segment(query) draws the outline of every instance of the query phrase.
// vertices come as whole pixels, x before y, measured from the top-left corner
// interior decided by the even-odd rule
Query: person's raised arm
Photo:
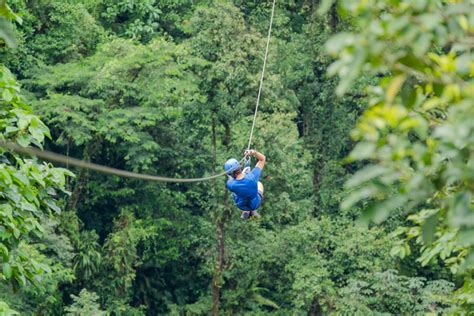
[[[265,164],[266,159],[265,155],[255,150],[249,150],[247,151],[246,151],[245,155],[248,155],[256,157],[258,160],[256,167],[258,167],[262,170]]]

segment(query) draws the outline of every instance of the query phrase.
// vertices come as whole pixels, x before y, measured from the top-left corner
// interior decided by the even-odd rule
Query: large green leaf
[[[18,43],[15,33],[10,22],[4,17],[0,16],[0,38],[4,41],[6,45],[12,48],[13,48],[17,47]]]

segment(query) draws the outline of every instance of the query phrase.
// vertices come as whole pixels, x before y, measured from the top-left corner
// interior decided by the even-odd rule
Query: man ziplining
[[[25,147],[13,142],[9,142],[4,140],[0,140],[0,147],[6,148],[25,155],[32,155],[47,161],[61,163],[69,167],[74,166],[112,175],[142,180],[175,183],[191,183],[195,182],[206,181],[220,177],[226,174],[232,177],[227,183],[227,186],[232,193],[237,206],[244,211],[241,217],[247,219],[252,216],[259,217],[258,213],[255,211],[260,205],[263,199],[263,187],[262,183],[258,181],[263,167],[265,163],[265,156],[254,150],[246,150],[246,156],[255,156],[259,160],[255,168],[249,173],[242,169],[239,162],[235,159],[229,159],[225,165],[225,172],[208,176],[204,176],[196,178],[176,178],[146,174],[139,173],[110,167],[97,164],[48,151],[32,147]],[[276,4],[276,0],[273,0],[272,9],[262,70],[252,125],[249,138],[248,149],[251,146],[263,85],[265,71],[268,55],[272,28]],[[238,166],[239,171],[235,170]]]
[[[226,186],[232,193],[235,202],[238,208],[242,210],[241,218],[245,220],[251,218],[258,218],[260,217],[256,210],[261,204],[263,200],[264,189],[263,185],[259,180],[263,168],[265,164],[266,157],[261,153],[255,150],[245,150],[245,156],[252,156],[257,157],[258,161],[254,169],[250,171],[250,168],[243,169],[239,162],[234,158],[227,160],[223,167],[229,177]]]
[[[268,32],[267,41],[264,58],[263,65],[257,97],[252,126],[251,128],[247,150],[245,152],[245,157],[250,156],[256,157],[258,161],[254,169],[251,171],[246,168],[243,170],[239,162],[234,158],[227,160],[224,166],[225,171],[229,177],[226,186],[232,193],[235,202],[238,208],[242,210],[241,218],[245,220],[252,218],[258,218],[260,217],[256,210],[262,204],[264,189],[263,185],[259,180],[262,170],[265,164],[266,157],[261,153],[255,150],[250,150],[259,104],[263,86],[263,82],[268,55],[272,27],[275,9],[276,0],[273,0],[272,10]]]

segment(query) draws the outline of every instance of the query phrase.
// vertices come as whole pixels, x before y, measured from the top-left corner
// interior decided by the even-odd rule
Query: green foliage
[[[427,281],[423,278],[414,278],[398,275],[396,271],[390,270],[381,273],[379,272],[373,274],[365,280],[350,280],[347,286],[339,291],[340,300],[336,305],[337,311],[342,314],[363,315],[374,315],[385,312],[396,315],[405,314],[424,314],[429,313],[442,314],[446,314],[452,311],[449,303],[445,304],[445,297],[451,293],[454,287],[451,283],[442,280],[434,281]]]
[[[133,39],[141,42],[146,43],[159,35],[169,34],[179,38],[183,36],[183,31],[185,20],[190,14],[192,9],[195,5],[193,1],[187,0],[173,1],[159,0],[135,1],[125,0],[119,1],[103,0],[98,3],[97,7],[99,16],[105,28],[109,29],[119,36]]]
[[[472,277],[468,272],[454,277],[448,270],[461,271],[471,242],[469,220],[472,139],[469,101],[461,101],[469,92],[470,69],[464,67],[472,31],[468,31],[472,20],[469,11],[448,2],[424,1],[408,2],[378,1],[359,2],[341,1],[278,1],[261,104],[252,146],[266,154],[268,160],[261,179],[265,187],[265,202],[259,210],[263,217],[259,222],[241,222],[221,179],[197,184],[159,184],[107,176],[81,169],[74,181],[60,176],[65,171],[5,152],[1,161],[5,182],[0,191],[12,187],[21,198],[11,213],[15,226],[36,223],[30,230],[21,230],[18,239],[11,230],[8,242],[17,248],[8,254],[27,254],[22,269],[51,269],[52,273],[36,275],[15,293],[8,282],[0,281],[0,308],[13,309],[23,314],[54,315],[206,315],[219,304],[219,314],[233,315],[410,314],[464,314],[472,305]],[[261,69],[271,2],[163,0],[137,1],[124,0],[36,1],[12,0],[8,3],[24,20],[0,35],[18,33],[18,48],[0,51],[0,57],[26,86],[38,119],[18,96],[19,86],[7,70],[0,78],[1,114],[0,130],[6,139],[41,148],[47,138],[46,148],[84,160],[129,170],[178,177],[196,177],[220,171],[223,160],[239,155],[247,145]],[[398,197],[366,212],[366,220],[385,221],[378,227],[357,226],[354,219],[369,202],[358,203],[361,196],[373,197],[370,202],[390,196]],[[338,31],[355,33],[337,36],[326,45],[342,57],[335,61],[324,53],[324,43]],[[353,135],[359,142],[346,165],[341,160],[354,148],[349,132],[367,107]],[[347,182],[353,195],[338,209],[345,195],[342,184],[361,167],[367,167]],[[327,68],[340,74],[340,80],[326,77]],[[25,201],[36,207],[34,215],[23,209]],[[366,183],[374,184],[378,194],[363,189]],[[453,9],[440,15],[435,4]],[[4,173],[23,173],[8,182]],[[59,203],[57,192],[72,191]],[[9,262],[6,271],[14,277],[15,265]],[[413,252],[424,266],[409,258]],[[410,210],[407,224],[401,215]],[[375,86],[370,92],[363,91],[368,84]],[[399,62],[411,69],[397,69]],[[39,196],[45,187],[49,195]],[[67,210],[57,216],[58,207]],[[5,197],[0,203],[13,203]]]
[[[4,302],[0,302],[0,313],[3,315],[8,316],[15,315],[19,315],[19,313],[12,309]]]
[[[6,2],[6,0],[2,0],[0,3],[0,45],[5,45],[8,47],[16,47],[18,43],[15,33],[10,21],[12,20],[17,22],[21,24],[22,20],[19,16],[14,13]]]
[[[370,89],[370,108],[364,113],[352,135],[359,143],[350,155],[349,160],[370,160],[370,164],[358,172],[346,184],[351,193],[343,204],[343,208],[349,208],[359,201],[368,199],[372,202],[364,210],[363,220],[379,223],[386,219],[394,209],[403,208],[406,213],[415,213],[407,218],[415,224],[400,231],[408,240],[415,238],[417,243],[423,245],[419,260],[425,265],[439,258],[451,267],[453,272],[469,272],[473,267],[473,218],[474,211],[472,199],[473,187],[473,158],[472,154],[474,129],[472,118],[474,111],[473,58],[471,44],[474,15],[470,1],[424,1],[412,2],[371,1],[367,2],[342,2],[341,9],[354,14],[360,31],[356,33],[340,33],[327,42],[327,51],[340,57],[328,70],[330,74],[338,74],[341,80],[337,90],[339,94],[344,93],[363,69],[385,76]],[[403,256],[410,253],[406,243],[397,247],[392,253]]]
[[[337,84],[336,80],[327,78],[326,70],[331,61],[324,53],[323,45],[330,36],[338,29],[343,27],[345,23],[335,24],[331,13],[327,16],[316,16],[303,26],[300,33],[292,33],[291,41],[278,43],[279,51],[277,65],[282,76],[285,86],[295,91],[298,102],[298,109],[297,124],[300,137],[304,140],[305,149],[311,154],[308,168],[312,174],[313,212],[317,214],[340,213],[339,204],[343,197],[343,184],[349,171],[356,166],[343,166],[341,159],[346,156],[352,144],[349,134],[362,110],[365,106],[364,95],[361,91],[363,87],[370,78],[362,76],[347,96],[338,98],[334,97],[334,89]],[[348,211],[355,214],[356,209]]]
[[[151,36],[158,30],[159,26],[158,22],[162,12],[156,4],[157,0],[135,1],[126,0],[120,1],[116,1],[106,0],[100,5],[104,7],[100,16],[104,19],[105,24],[112,28],[113,31],[120,35],[135,39],[146,41],[150,40]]]
[[[76,275],[79,279],[88,280],[92,278],[99,270],[101,264],[102,258],[98,241],[98,235],[93,231],[84,231],[80,233],[80,241],[77,246],[77,251],[73,259],[73,267],[75,271]]]
[[[125,298],[132,285],[135,278],[135,266],[139,265],[137,251],[138,243],[146,238],[150,238],[154,227],[149,225],[145,228],[140,221],[135,220],[133,215],[124,213],[120,215],[114,224],[114,232],[108,237],[104,246],[107,254],[105,263],[111,270],[113,283],[110,285],[111,289],[115,289],[118,297]]]
[[[23,286],[30,282],[39,281],[40,275],[44,272],[51,272],[49,267],[35,260],[25,251],[29,238],[42,235],[44,229],[40,221],[42,214],[51,216],[60,212],[60,208],[57,204],[56,197],[60,191],[67,193],[64,188],[66,176],[73,176],[69,171],[46,164],[41,164],[35,160],[21,158],[3,150],[0,177],[0,186],[2,194],[2,202],[0,206],[1,221],[0,232],[0,250],[2,257],[2,272],[0,276],[3,280],[10,280],[14,286]],[[45,125],[32,113],[19,94],[19,86],[7,68],[1,66],[0,92],[2,96],[0,103],[2,117],[0,121],[1,139],[14,141],[23,146],[34,144],[40,147],[45,136],[49,136],[49,132]]]
[[[22,158],[6,151],[2,151],[1,162],[0,190],[1,194],[0,217],[0,238],[1,266],[0,281],[8,281],[17,291],[19,286],[24,287],[28,284],[38,285],[34,295],[40,296],[45,293],[50,294],[50,288],[56,289],[59,281],[71,280],[67,269],[62,265],[61,260],[51,260],[37,250],[43,251],[48,247],[41,244],[33,246],[34,239],[53,235],[48,232],[47,219],[60,211],[56,200],[59,191],[65,192],[65,177],[74,175],[65,169],[54,168],[47,164],[41,164],[35,160]],[[4,65],[0,63],[0,128],[2,141],[12,141],[26,147],[31,144],[41,147],[45,137],[50,137],[48,129],[40,119],[33,115],[20,94],[20,87],[11,73]],[[2,37],[7,45],[14,46],[15,42],[9,25],[5,25],[5,18],[13,18],[20,22],[20,18],[11,11],[3,0],[0,4],[1,21],[3,30]],[[12,315],[19,314],[2,301],[0,305],[0,312],[4,315]],[[53,239],[44,239],[51,244],[60,245]],[[53,278],[51,273],[56,273]],[[28,288],[24,289],[28,294]]]
[[[149,169],[151,164],[159,159],[161,146],[156,141],[160,134],[171,135],[164,122],[172,122],[179,118],[181,105],[191,102],[194,97],[200,98],[194,94],[196,89],[191,76],[184,77],[183,71],[189,66],[185,56],[187,51],[180,52],[174,45],[158,39],[146,46],[132,44],[123,40],[116,40],[104,46],[96,55],[79,63],[60,65],[37,73],[38,77],[34,82],[35,88],[47,93],[48,97],[38,102],[37,106],[51,125],[65,128],[59,140],[60,143],[70,143],[79,146],[92,144],[98,139],[127,148],[126,161],[135,168]],[[153,128],[162,125],[163,130]]]
[[[93,292],[89,292],[88,290],[84,289],[79,293],[79,296],[71,295],[72,300],[73,299],[74,303],[69,306],[65,308],[66,315],[71,316],[81,316],[92,315],[96,316],[107,315],[107,313],[99,308],[101,307],[97,302],[99,298],[97,294]]]
[[[80,3],[59,1],[48,1],[46,5],[34,8],[34,16],[46,17],[36,22],[42,30],[37,34],[35,34],[30,44],[31,49],[37,53],[41,60],[51,63],[65,62],[78,59],[83,56],[89,55],[94,51],[96,46],[101,40],[104,33],[102,29],[87,10],[84,5]]]
[[[381,232],[367,232],[360,228],[353,227],[349,224],[338,223],[323,217],[320,221],[312,221],[307,224],[305,223],[285,233],[284,243],[280,245],[281,249],[293,248],[294,255],[286,265],[285,271],[292,272],[294,279],[290,292],[294,297],[292,301],[297,307],[308,307],[314,304],[320,305],[323,310],[330,312],[332,308],[332,301],[338,290],[339,284],[344,284],[347,279],[363,275],[370,271],[380,271],[390,264],[390,259],[386,251],[390,247],[387,241],[379,239]],[[367,256],[372,258],[371,262],[366,261]]]
[[[30,4],[22,0],[12,1],[19,10],[19,14],[24,15],[24,23],[18,29],[21,35],[21,40],[25,42],[17,51],[25,66],[29,65],[31,68],[31,58],[48,63],[54,63],[72,61],[91,54],[97,45],[105,35],[103,29],[89,12],[84,4],[80,2],[60,1],[43,1],[37,4]],[[31,69],[22,69],[26,71]]]

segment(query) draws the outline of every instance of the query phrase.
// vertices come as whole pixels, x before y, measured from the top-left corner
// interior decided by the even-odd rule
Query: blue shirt
[[[255,209],[255,201],[258,196],[258,182],[261,174],[261,170],[259,167],[255,167],[251,172],[246,174],[242,179],[229,179],[227,182],[227,187],[233,194],[235,202],[240,209],[245,210],[251,210]]]

